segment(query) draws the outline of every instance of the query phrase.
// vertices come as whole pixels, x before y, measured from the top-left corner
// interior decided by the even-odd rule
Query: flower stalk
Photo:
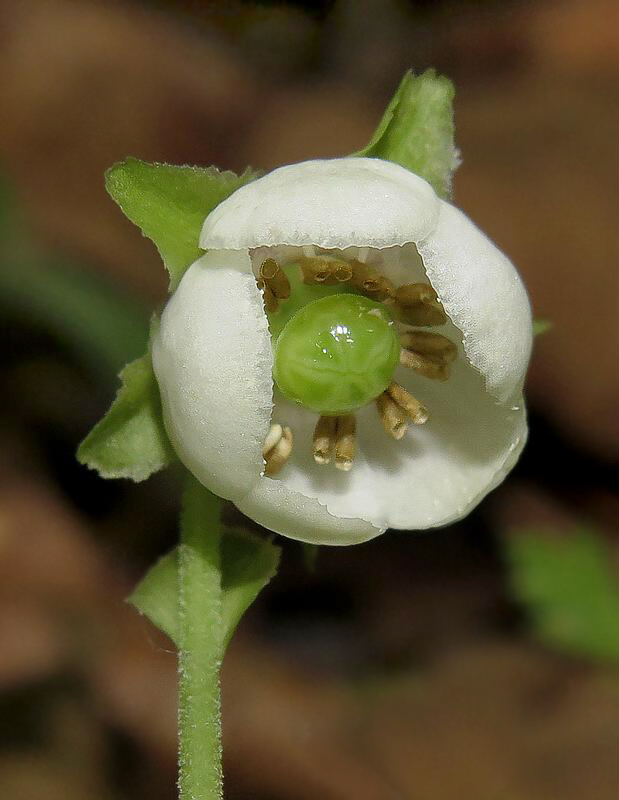
[[[181,522],[181,541],[179,555],[179,681],[179,800],[220,800],[223,795],[220,696],[220,669],[224,651],[222,615],[221,556],[222,530],[220,520],[221,501],[191,477],[185,489]]]

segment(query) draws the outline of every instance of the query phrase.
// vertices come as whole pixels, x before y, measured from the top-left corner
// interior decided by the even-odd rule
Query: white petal
[[[531,311],[526,291],[514,267],[504,254],[459,210],[442,201],[437,227],[427,239],[416,244],[430,282],[437,292],[450,318],[462,333],[466,355],[470,361],[485,377],[489,391],[499,400],[505,401],[522,387],[531,351],[532,341]]]
[[[152,350],[154,368],[161,391],[165,424],[178,455],[190,471],[207,487],[224,498],[233,500],[251,490],[263,469],[262,444],[269,427],[272,405],[272,352],[266,317],[247,253],[210,251],[191,266],[164,310]]]
[[[347,158],[306,162],[280,168],[238,190],[218,206],[206,219],[200,240],[202,248],[253,248],[265,245],[315,245],[325,248],[341,248],[349,246],[387,247],[424,238],[436,225],[440,202],[428,183],[402,167],[382,160],[362,158]]]
[[[446,524],[465,515],[504,478],[526,442],[526,419],[522,398],[518,395],[512,404],[500,405],[485,390],[483,378],[460,356],[448,383],[440,383],[416,376],[401,368],[395,378],[429,408],[430,418],[424,426],[411,426],[403,440],[395,441],[384,432],[376,408],[370,405],[357,413],[358,454],[351,472],[341,473],[329,466],[315,465],[311,456],[312,433],[316,418],[276,395],[275,413],[280,421],[291,426],[295,433],[295,450],[279,480],[290,488],[317,500],[338,517],[361,517],[377,526],[404,529],[423,529]]]
[[[251,493],[236,503],[239,510],[268,529],[294,539],[314,544],[335,545],[348,545],[360,543],[371,539],[384,532],[384,528],[354,517],[341,518],[332,514],[317,500],[290,489],[286,481],[263,477],[256,485]]]
[[[399,166],[376,160],[356,158],[303,163],[283,168],[237,191],[209,215],[203,228],[202,247],[217,248],[191,267],[166,310],[154,350],[155,369],[161,386],[167,427],[182,460],[207,487],[233,500],[242,511],[271,529],[301,540],[333,544],[367,540],[387,527],[419,529],[441,525],[463,516],[506,475],[526,442],[526,422],[521,390],[531,345],[530,311],[525,291],[512,265],[464,215],[438,199],[428,184]],[[313,464],[310,440],[316,417],[278,397],[273,420],[293,427],[295,443],[291,459],[277,479],[259,477],[262,467],[261,446],[270,420],[272,354],[261,298],[250,270],[248,247],[314,245],[324,248],[380,248],[393,279],[419,281],[426,273],[456,325],[440,331],[463,342],[453,375],[447,383],[435,383],[402,370],[396,378],[428,406],[431,420],[396,443],[384,433],[373,405],[358,412],[359,454],[353,470],[347,474]]]

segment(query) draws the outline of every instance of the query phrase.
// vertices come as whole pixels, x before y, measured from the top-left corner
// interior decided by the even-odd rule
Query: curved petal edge
[[[153,365],[161,392],[166,429],[182,462],[208,488],[224,498],[233,500],[249,492],[263,471],[262,444],[269,428],[272,406],[272,351],[266,316],[247,252],[211,251],[194,263],[186,273],[163,313],[152,347]]]
[[[274,245],[314,245],[325,248],[342,248],[350,246],[387,247],[416,240],[429,234],[436,224],[440,202],[431,186],[422,178],[395,164],[378,159],[353,157],[341,159],[309,161],[280,168],[241,188],[223,202],[206,218],[200,239],[200,246],[206,249],[238,249]]]

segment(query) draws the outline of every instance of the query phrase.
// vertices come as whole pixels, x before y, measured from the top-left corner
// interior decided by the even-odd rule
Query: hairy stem
[[[179,697],[179,797],[183,800],[220,800],[222,796],[222,759],[219,674],[223,655],[221,564],[221,529],[220,516],[221,500],[191,478],[184,493],[181,523],[181,541],[179,559],[180,590],[179,595],[180,638],[179,661],[180,690]]]

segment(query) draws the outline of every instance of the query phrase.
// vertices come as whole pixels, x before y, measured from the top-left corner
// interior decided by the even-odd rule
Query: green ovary
[[[274,377],[279,388],[286,397],[320,414],[335,415],[352,412],[369,403],[381,394],[390,383],[399,360],[400,347],[394,324],[386,307],[356,294],[338,294],[313,301],[296,312],[284,326],[275,344]]]

